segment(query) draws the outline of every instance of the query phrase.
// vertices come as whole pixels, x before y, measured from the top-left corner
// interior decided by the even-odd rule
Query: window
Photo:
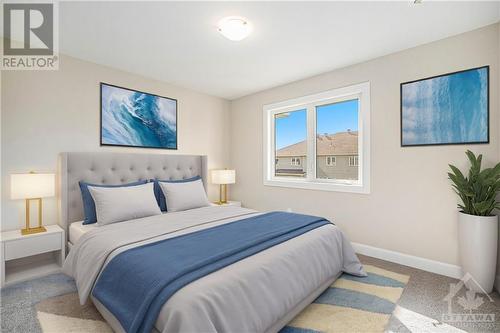
[[[321,179],[327,179],[343,181],[347,180],[352,181],[358,180],[358,169],[346,168],[347,164],[347,159],[345,155],[358,154],[358,117],[359,101],[357,97],[352,99],[336,101],[332,103],[322,103],[314,107],[316,122],[316,178]],[[334,168],[328,167],[333,165],[337,166],[337,158],[334,163],[330,160],[330,164],[323,165],[324,156],[334,154],[339,156],[338,167]]]
[[[297,109],[291,111],[275,113],[273,117],[273,125],[275,139],[273,153],[276,161],[274,171],[275,177],[300,178],[305,178],[307,173],[302,164],[301,158],[296,156],[305,156],[306,152],[305,143],[307,136],[307,109]]]
[[[291,165],[294,166],[300,166],[301,164],[300,158],[296,157],[293,157],[291,160]]]
[[[364,193],[369,193],[370,141],[370,83],[362,83],[317,94],[264,106],[264,185]]]
[[[336,166],[336,157],[334,156],[327,156],[326,159],[326,166]]]

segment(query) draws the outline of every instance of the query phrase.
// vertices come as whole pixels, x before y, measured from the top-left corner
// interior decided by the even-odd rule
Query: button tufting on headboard
[[[154,178],[167,180],[186,179],[197,175],[201,176],[206,189],[207,173],[207,156],[191,155],[147,154],[93,152],[70,152],[60,154],[59,167],[59,178],[60,224],[66,231],[69,223],[83,220],[83,210],[79,185],[79,181],[98,184],[119,184]]]

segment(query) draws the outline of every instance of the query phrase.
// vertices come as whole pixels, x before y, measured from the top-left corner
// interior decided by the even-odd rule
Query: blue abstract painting
[[[489,99],[489,66],[468,70],[401,84],[401,146],[477,143],[489,143],[489,121],[488,117]]]
[[[138,91],[101,83],[101,145],[126,146],[152,148],[177,149],[177,100]]]

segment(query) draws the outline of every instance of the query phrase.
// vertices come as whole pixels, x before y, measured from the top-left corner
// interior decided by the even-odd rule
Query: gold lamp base
[[[26,225],[24,229],[21,229],[21,234],[24,235],[34,234],[48,231],[44,228],[46,227],[42,226],[42,199],[40,198],[28,198],[30,199],[26,199]],[[31,228],[30,225],[30,201],[34,200],[32,201],[38,201],[38,226],[36,227]]]
[[[24,235],[34,234],[38,233],[45,232],[47,231],[45,227],[41,226],[42,227],[38,227],[23,229],[21,230],[21,234]]]
[[[219,201],[214,203],[220,205],[227,204],[227,185],[225,184],[220,184],[220,190]]]

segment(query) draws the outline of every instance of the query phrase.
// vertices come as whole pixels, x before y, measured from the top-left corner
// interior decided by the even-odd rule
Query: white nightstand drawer
[[[61,237],[61,233],[50,233],[43,235],[38,235],[35,237],[29,237],[22,239],[18,239],[14,241],[8,241],[4,243],[5,249],[4,247],[5,260],[9,260],[21,258],[42,253],[59,250],[62,248]]]

